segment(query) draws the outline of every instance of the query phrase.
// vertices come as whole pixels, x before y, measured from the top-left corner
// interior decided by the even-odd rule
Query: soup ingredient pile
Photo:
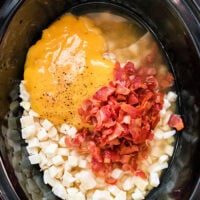
[[[26,141],[31,164],[37,164],[44,173],[43,177],[45,183],[50,185],[54,194],[62,199],[69,200],[143,200],[150,190],[160,184],[160,177],[162,170],[168,167],[168,161],[173,151],[175,129],[180,130],[184,127],[182,120],[178,115],[174,114],[177,94],[169,90],[173,83],[173,78],[168,70],[156,44],[151,35],[143,30],[133,35],[140,27],[134,28],[135,24],[124,18],[108,13],[94,13],[87,16],[81,16],[77,17],[70,14],[63,16],[44,31],[41,39],[29,49],[25,65],[24,78],[20,85],[20,96],[22,100],[20,104],[24,109],[21,119],[22,138]],[[120,40],[122,34],[130,36]],[[113,30],[109,29],[112,24]]]

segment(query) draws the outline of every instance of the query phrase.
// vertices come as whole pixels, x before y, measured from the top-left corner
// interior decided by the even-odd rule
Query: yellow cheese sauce
[[[50,27],[43,31],[42,38],[34,45],[29,50],[25,65],[24,78],[26,88],[30,95],[31,108],[35,111],[40,114],[41,118],[50,120],[55,125],[60,125],[65,122],[72,125],[79,127],[81,122],[80,118],[78,114],[78,109],[83,100],[95,93],[96,90],[102,86],[107,84],[112,78],[114,63],[103,57],[103,53],[106,52],[106,45],[100,29],[96,27],[90,19],[86,17],[76,17],[70,14],[67,14],[52,24]]]

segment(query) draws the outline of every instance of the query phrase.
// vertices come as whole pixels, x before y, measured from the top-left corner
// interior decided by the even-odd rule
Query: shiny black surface
[[[14,85],[18,84],[22,77],[23,71],[23,66],[27,50],[41,35],[41,30],[48,26],[54,20],[62,14],[75,6],[74,12],[83,10],[83,12],[93,9],[105,9],[112,8],[112,3],[117,7],[123,7],[123,14],[127,9],[127,13],[138,19],[153,32],[169,60],[176,79],[177,92],[179,93],[180,112],[184,118],[185,128],[183,132],[179,133],[180,139],[174,157],[169,169],[163,174],[160,186],[152,191],[146,199],[153,199],[164,200],[169,198],[178,200],[199,199],[200,195],[199,190],[198,183],[200,172],[200,156],[199,152],[200,134],[200,33],[198,1],[161,0],[106,0],[102,1],[86,0],[53,0],[48,0],[44,1],[40,0],[28,0],[24,1],[20,0],[9,0],[4,3],[0,10],[0,89],[0,122],[2,126],[5,122],[4,117],[8,111],[9,105],[9,94]],[[12,166],[8,161],[8,151],[5,139],[6,135],[2,133],[0,143],[2,163],[0,163],[1,167],[5,166],[5,170],[1,171],[2,179],[0,188],[3,192],[2,195],[4,199],[26,199],[25,195],[19,185]],[[8,181],[7,176],[9,177],[10,181]],[[19,143],[23,146],[25,144]],[[13,188],[9,186],[12,184]]]

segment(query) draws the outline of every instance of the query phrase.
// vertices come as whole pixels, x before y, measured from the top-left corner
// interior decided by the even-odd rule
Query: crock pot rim
[[[181,21],[184,25],[184,26],[189,34],[193,42],[193,44],[195,48],[199,58],[200,58],[200,41],[199,37],[200,33],[200,14],[199,16],[194,14],[194,10],[193,10],[186,1],[181,1],[182,4],[184,4],[184,10],[181,10],[178,6],[176,2],[176,1],[171,0],[167,0],[168,2],[176,13]],[[199,8],[194,7],[196,8],[192,8],[194,9],[198,9]],[[196,14],[197,13],[199,12],[195,10]],[[186,16],[186,12],[188,15],[190,16]],[[191,24],[194,23],[194,25]]]
[[[0,28],[0,44],[8,26],[10,21],[16,12],[19,7],[26,1],[24,0],[16,0],[18,1],[7,0],[0,9],[0,22],[3,24]],[[10,194],[14,194],[14,199],[12,195],[12,200],[19,200],[19,197],[16,192],[11,182],[7,179],[8,175],[1,158],[1,151],[0,154],[0,170],[1,180],[8,180],[5,182],[9,184],[7,186],[3,185],[3,188],[0,184],[0,197],[2,196],[5,200],[9,199]],[[178,8],[172,1],[168,0],[167,0],[169,4],[173,7],[173,10],[175,10],[177,15],[179,16],[179,20],[184,24],[184,28],[186,28],[193,42],[193,43],[199,58],[200,56],[200,40],[197,40],[198,36],[194,34],[194,31],[191,31],[189,23],[185,23],[186,17],[183,12],[181,12]],[[196,193],[197,192],[199,192],[200,182],[200,177],[193,192],[190,197],[191,200],[192,200]],[[200,28],[199,21],[198,17],[194,15],[191,14],[190,17],[194,17],[195,19],[195,24]],[[184,1],[180,3],[184,3],[186,10],[187,8],[190,14],[192,11],[189,6],[185,1]],[[9,5],[10,7],[11,8],[5,10],[5,7]],[[200,34],[200,30],[199,28],[198,31],[199,35]]]

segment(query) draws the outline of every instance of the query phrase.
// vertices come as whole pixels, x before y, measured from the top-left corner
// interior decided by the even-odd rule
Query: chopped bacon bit
[[[115,88],[109,87],[101,87],[103,88],[99,89],[93,97],[98,100],[103,101],[107,101],[109,96],[115,91]]]
[[[159,121],[160,117],[159,113],[163,106],[164,100],[164,94],[159,91],[160,85],[160,80],[157,79],[155,68],[145,66],[144,68],[135,69],[133,63],[129,62],[123,67],[121,67],[119,62],[116,62],[114,72],[114,79],[109,83],[110,84],[99,89],[92,97],[85,100],[78,111],[84,123],[88,123],[93,130],[90,130],[83,128],[78,131],[75,138],[70,139],[66,138],[66,145],[77,148],[80,151],[89,153],[92,157],[91,164],[91,168],[98,176],[105,177],[105,181],[110,184],[114,184],[118,181],[110,177],[111,172],[115,167],[134,173],[135,175],[145,179],[147,178],[144,172],[137,169],[137,163],[146,158],[148,154],[149,148],[148,141],[153,139],[153,130]],[[170,125],[179,129],[183,127],[179,118],[172,115],[169,122]],[[172,80],[168,74],[167,83],[161,87],[166,87],[172,84]],[[153,62],[154,56],[152,53],[147,59],[147,63]]]
[[[138,176],[142,178],[143,179],[147,179],[147,177],[144,171],[141,170],[137,170],[137,172],[136,170],[134,174],[136,175],[134,176]]]
[[[174,128],[178,131],[182,130],[184,128],[184,124],[180,116],[176,115],[177,114],[172,114],[168,122],[168,125],[173,128]]]
[[[116,179],[112,177],[107,177],[105,180],[106,183],[113,185],[117,183],[117,179]]]
[[[128,98],[128,104],[133,105],[137,104],[139,101],[137,95],[135,93],[131,93]]]

